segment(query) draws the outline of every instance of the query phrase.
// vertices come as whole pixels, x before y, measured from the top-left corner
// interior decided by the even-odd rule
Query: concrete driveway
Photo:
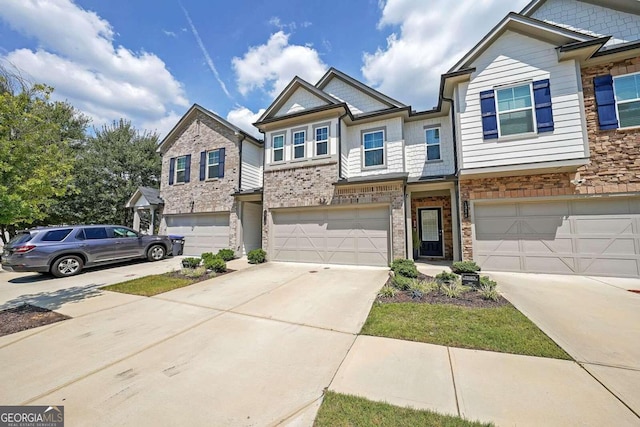
[[[630,289],[640,290],[640,280],[636,279],[507,273],[489,273],[498,282],[501,293],[564,349],[590,374],[610,391],[638,416],[640,416],[640,329],[640,294],[629,292]]]
[[[100,296],[73,305],[74,319],[0,338],[0,384],[0,403],[5,404],[31,404],[64,405],[68,425],[224,425],[263,426],[280,424],[306,425],[313,422],[324,388],[328,386],[353,343],[378,290],[387,278],[387,269],[268,263],[150,298],[102,292]],[[67,312],[71,304],[61,304],[60,312]]]

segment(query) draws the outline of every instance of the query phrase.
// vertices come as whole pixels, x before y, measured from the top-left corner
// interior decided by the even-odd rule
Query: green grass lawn
[[[381,303],[375,302],[363,328],[361,334],[429,343],[447,346],[571,360],[570,356],[541,331],[537,326],[511,305],[494,308],[473,308],[443,304]]]
[[[409,427],[421,426],[446,427],[489,426],[494,425],[475,422],[471,422],[458,417],[438,414],[434,412],[397,407],[389,404],[370,401],[363,398],[330,392],[326,392],[325,396],[314,423],[316,427],[368,426]]]
[[[100,289],[111,291],[136,295],[145,296],[151,296],[166,292],[175,289],[190,285],[200,280],[198,279],[172,277],[170,272],[166,274],[155,275],[138,278],[128,281],[112,285],[106,286]]]

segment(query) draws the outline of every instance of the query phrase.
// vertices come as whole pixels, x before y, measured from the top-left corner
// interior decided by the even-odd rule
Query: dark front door
[[[440,208],[422,208],[418,210],[418,225],[421,242],[419,252],[419,256],[430,257],[442,257],[443,255],[442,212]]]

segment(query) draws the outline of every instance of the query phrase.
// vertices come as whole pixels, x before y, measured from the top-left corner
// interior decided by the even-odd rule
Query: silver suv
[[[4,246],[2,257],[2,268],[8,271],[50,273],[57,277],[72,276],[87,268],[138,258],[146,258],[150,261],[162,260],[171,250],[172,244],[169,236],[143,235],[129,228],[115,225],[80,225],[36,228],[20,232]]]

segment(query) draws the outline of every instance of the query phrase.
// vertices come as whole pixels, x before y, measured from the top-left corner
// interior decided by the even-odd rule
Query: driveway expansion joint
[[[598,383],[608,392],[623,405],[628,409],[640,420],[640,414],[637,412],[608,387],[587,369],[583,365],[583,363],[576,362],[577,365],[583,370]],[[606,365],[599,365],[602,366],[608,366]]]
[[[458,396],[458,391],[457,391],[455,378],[452,359],[451,356],[451,351],[449,346],[446,347],[450,369],[455,400],[456,406],[456,408],[458,416],[462,416],[460,410],[460,408]]]

